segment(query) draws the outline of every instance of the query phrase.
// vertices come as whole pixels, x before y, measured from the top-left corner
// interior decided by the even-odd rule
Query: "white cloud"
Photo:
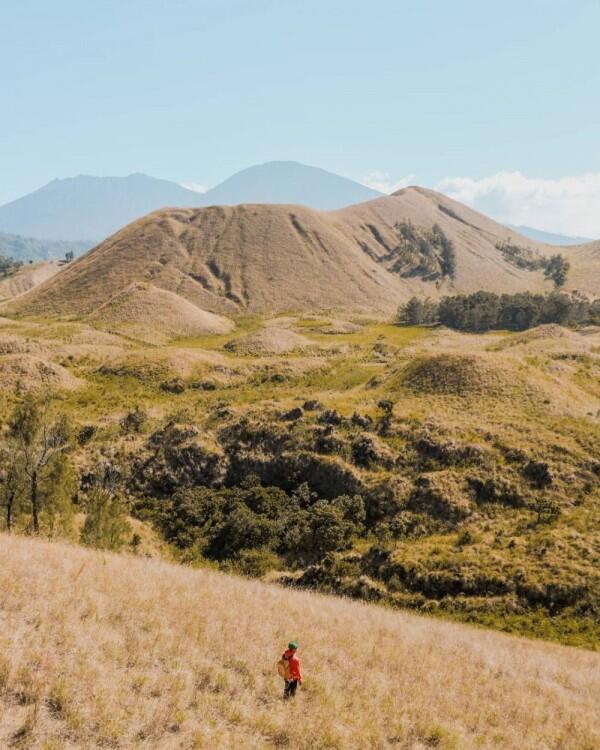
[[[183,182],[179,184],[185,188],[194,192],[199,193],[205,193],[208,191],[209,187],[205,185],[193,182]]]
[[[518,225],[525,225],[551,232],[574,236],[600,238],[600,173],[588,173],[578,176],[568,176],[555,179],[544,179],[528,177],[520,172],[501,171],[497,174],[479,179],[464,177],[450,177],[443,180],[436,186],[437,190],[503,222]]]
[[[361,182],[368,187],[386,194],[389,194],[407,186],[414,182],[415,174],[409,174],[397,180],[393,180],[388,173],[379,170],[375,170],[362,177]]]

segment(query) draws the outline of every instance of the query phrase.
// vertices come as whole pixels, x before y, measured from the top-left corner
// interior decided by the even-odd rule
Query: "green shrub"
[[[81,542],[86,545],[101,549],[117,551],[125,545],[127,536],[131,533],[131,528],[127,518],[126,510],[122,500],[105,489],[100,487],[94,487],[90,493],[85,504],[87,515],[81,533]]]
[[[262,577],[271,570],[275,570],[281,567],[281,560],[276,554],[267,549],[246,549],[240,551],[232,564],[231,569],[235,572],[248,576],[258,578]]]
[[[121,419],[120,424],[122,431],[127,434],[132,433],[141,433],[147,421],[147,415],[145,411],[137,405],[134,410],[130,411]]]

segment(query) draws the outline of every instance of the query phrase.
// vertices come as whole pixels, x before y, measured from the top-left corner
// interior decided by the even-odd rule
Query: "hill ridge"
[[[327,213],[299,205],[259,204],[158,210],[128,225],[54,277],[15,302],[13,309],[17,314],[88,315],[110,297],[133,282],[144,281],[177,294],[198,307],[217,314],[255,313],[331,309],[390,315],[401,302],[414,295],[436,297],[450,293],[469,293],[484,289],[497,292],[550,291],[553,285],[539,272],[517,266],[502,252],[501,245],[509,241],[548,256],[557,249],[516,236],[514,232],[472,209],[435,192],[422,188],[404,188],[395,194]],[[599,257],[594,244],[569,251],[571,270],[567,287],[594,294],[600,293]],[[444,271],[443,244],[452,243],[455,268]]]

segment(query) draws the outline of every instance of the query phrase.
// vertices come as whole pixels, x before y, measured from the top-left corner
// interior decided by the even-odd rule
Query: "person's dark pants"
[[[298,680],[293,679],[291,680],[285,680],[284,693],[283,697],[286,699],[292,698],[295,696],[298,684]]]

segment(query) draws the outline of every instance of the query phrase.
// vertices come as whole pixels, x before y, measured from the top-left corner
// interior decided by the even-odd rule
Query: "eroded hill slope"
[[[387,315],[411,295],[438,297],[444,293],[469,292],[484,289],[497,292],[548,291],[553,287],[541,270],[526,270],[507,257],[500,246],[510,240],[543,257],[556,252],[556,248],[537,244],[442,195],[419,188],[408,188],[396,194],[334,212],[320,212],[300,206],[263,205],[217,206],[199,209],[169,209],[158,211],[130,224],[51,280],[30,293],[11,308],[17,314],[88,315],[133,283],[146,282],[177,294],[201,308],[212,312],[230,314],[299,310],[340,309]],[[600,293],[600,262],[596,245],[565,250],[572,265],[567,287],[591,293]]]

